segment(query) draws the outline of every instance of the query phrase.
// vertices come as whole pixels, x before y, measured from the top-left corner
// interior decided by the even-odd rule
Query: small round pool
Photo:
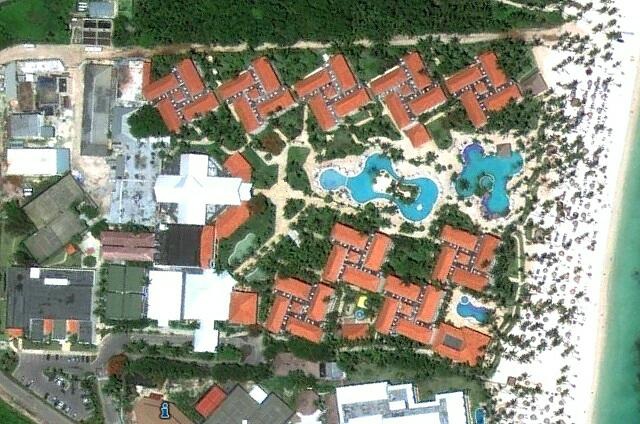
[[[363,320],[365,317],[365,312],[361,309],[357,309],[354,314],[356,319],[359,320]]]

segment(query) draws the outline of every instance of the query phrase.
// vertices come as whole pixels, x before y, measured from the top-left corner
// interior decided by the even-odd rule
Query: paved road
[[[0,372],[0,391],[20,407],[36,418],[38,422],[49,424],[74,424],[74,422],[62,415],[26,389],[12,380],[4,374]]]

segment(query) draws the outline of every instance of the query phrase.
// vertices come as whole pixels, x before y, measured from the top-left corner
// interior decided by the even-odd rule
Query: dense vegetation
[[[68,44],[70,40],[68,25],[70,18],[70,13],[73,9],[75,0],[10,0],[5,2],[0,2],[0,50],[12,44],[25,43],[49,43]]]
[[[321,41],[369,39],[384,40],[396,35],[419,35],[427,33],[448,32],[466,33],[488,31],[502,31],[514,28],[553,25],[561,22],[561,15],[556,12],[549,13],[514,7],[494,0],[478,0],[473,2],[425,0],[404,0],[400,2],[390,2],[383,0],[371,0],[356,2],[317,1],[295,0],[284,2],[280,0],[242,1],[223,0],[212,2],[205,0],[196,0],[188,2],[167,2],[163,0],[139,0],[135,3],[133,20],[121,15],[116,20],[114,42],[119,45],[137,45],[148,46],[171,43],[204,43],[235,44],[245,41],[254,46],[267,42],[289,45],[303,39]]]
[[[303,166],[309,154],[309,149],[303,147],[291,146],[288,151],[285,181],[289,184],[292,189],[301,191],[309,196],[311,193],[311,188],[308,176]]]
[[[7,403],[0,399],[0,421],[4,424],[31,424],[34,422],[19,413],[20,412],[13,408]]]
[[[128,123],[130,127],[130,131],[133,136],[137,138],[156,137],[168,136],[170,134],[164,123],[160,114],[154,106],[148,104],[141,107],[128,118]]]

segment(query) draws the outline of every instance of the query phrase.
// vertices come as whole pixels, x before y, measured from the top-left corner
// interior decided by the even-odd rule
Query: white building
[[[7,168],[6,175],[27,176],[48,176],[61,175],[69,171],[70,167],[70,154],[69,149],[59,148],[7,148]]]
[[[204,225],[207,217],[207,206],[217,206],[238,205],[243,201],[248,201],[251,197],[252,184],[243,182],[241,178],[221,176],[217,176],[218,170],[215,164],[207,155],[197,154],[182,154],[180,160],[180,175],[161,175],[157,178],[154,189],[157,203],[164,203],[177,204],[177,223],[181,224]]]
[[[337,387],[336,394],[340,424],[439,424],[443,423],[454,424],[468,424],[467,417],[467,408],[463,392],[457,392],[437,394],[434,401],[424,402],[416,402],[412,384],[391,385],[386,382],[375,383]]]
[[[194,352],[214,352],[218,344],[218,332],[215,328],[215,321],[227,321],[229,317],[229,308],[232,289],[236,282],[228,272],[217,274],[211,268],[199,273],[192,273],[184,271],[153,270],[149,272],[149,281],[147,303],[147,318],[157,320],[159,327],[169,327],[169,321],[188,320],[199,320],[199,328],[194,331]]]

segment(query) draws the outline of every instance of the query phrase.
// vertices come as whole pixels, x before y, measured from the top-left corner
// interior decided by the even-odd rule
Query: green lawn
[[[0,268],[2,268],[11,265],[12,261],[13,254],[16,249],[23,238],[22,236],[15,236],[4,231],[4,222],[0,228]]]
[[[286,180],[292,189],[301,191],[307,194],[311,194],[311,188],[308,176],[303,166],[310,152],[308,148],[292,146],[288,151],[286,171]]]
[[[10,0],[0,5],[0,49],[12,44],[23,43],[39,43],[43,42],[61,44],[67,44],[71,41],[68,26],[71,17],[70,14],[75,4],[74,0]]]
[[[133,18],[133,1],[135,0],[119,0],[118,3],[118,14],[119,14],[128,18],[131,19]]]
[[[252,168],[252,182],[256,188],[268,188],[274,185],[277,180],[278,169],[277,165],[268,165],[251,149],[247,148],[242,151],[242,155],[250,164]]]
[[[33,424],[33,421],[20,414],[20,412],[12,407],[4,401],[0,399],[0,422],[4,424]]]
[[[442,117],[428,124],[427,128],[433,137],[435,144],[441,149],[448,149],[452,144],[452,139],[448,123],[446,117]]]

